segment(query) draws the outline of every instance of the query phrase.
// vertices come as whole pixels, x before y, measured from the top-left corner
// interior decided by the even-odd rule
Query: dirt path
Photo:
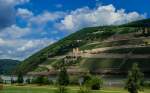
[[[145,55],[137,54],[133,54],[129,55],[127,54],[123,54],[109,53],[105,53],[95,54],[91,54],[85,53],[87,54],[83,54],[82,57],[83,58],[125,58],[126,57],[132,59],[141,59],[139,58],[144,59],[150,58],[150,54]]]
[[[141,40],[150,39],[150,37],[139,37],[141,38],[136,38],[124,39],[112,40],[105,40],[101,42],[96,41],[88,44],[86,45],[91,45],[96,44],[103,43],[116,42],[114,41],[118,42],[116,41],[129,40]]]
[[[102,52],[108,50],[116,49],[129,48],[139,48],[150,47],[150,46],[146,46],[136,45],[121,45],[123,46],[118,46],[110,47],[98,48],[90,50],[86,50],[85,49],[85,53],[87,51],[88,52],[89,51],[89,53],[92,52],[90,53],[95,52]]]
[[[125,45],[121,46],[109,47],[102,48],[98,48],[90,50],[84,50],[84,52],[82,53],[76,54],[79,56],[86,58],[124,58],[129,56],[131,58],[146,58],[144,59],[149,58],[150,58],[150,55],[146,55],[142,54],[143,55],[139,54],[130,54],[130,56],[127,52],[127,54],[123,54],[111,53],[99,53],[101,52],[108,51],[106,50],[119,49],[134,48],[139,48],[150,47],[150,46],[146,46],[134,45]],[[72,56],[70,55],[65,55],[61,56],[58,56],[50,58],[48,59],[61,59],[67,56]]]

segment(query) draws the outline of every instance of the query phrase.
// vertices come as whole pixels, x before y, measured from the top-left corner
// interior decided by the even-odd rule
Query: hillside
[[[39,65],[45,65],[55,67],[57,67],[65,56],[69,55],[72,52],[73,48],[78,48],[80,57],[82,58],[80,60],[76,60],[72,65],[82,68],[88,69],[94,73],[98,73],[102,72],[106,70],[115,71],[115,69],[122,71],[126,71],[130,68],[133,63],[138,63],[142,70],[146,73],[150,71],[149,67],[150,65],[149,61],[150,59],[150,44],[149,46],[150,39],[149,34],[150,36],[149,29],[147,24],[149,24],[150,23],[150,19],[146,19],[148,20],[143,20],[130,23],[119,26],[109,26],[91,27],[85,28],[78,31],[47,47],[36,53],[25,60],[20,64],[18,66],[19,71],[23,71],[23,73],[26,73],[30,71],[42,71],[47,69]]]
[[[16,67],[19,62],[20,61],[8,59],[0,59],[0,74],[11,74],[12,70]]]

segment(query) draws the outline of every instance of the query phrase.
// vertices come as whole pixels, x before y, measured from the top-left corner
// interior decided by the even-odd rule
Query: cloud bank
[[[145,15],[141,14],[138,13],[134,11],[132,12],[126,13],[124,9],[119,9],[119,10],[114,7],[114,6],[110,4],[111,5],[101,6],[100,6],[94,9],[91,9],[87,7],[81,8],[74,11],[72,11],[67,15],[65,16],[63,20],[61,20],[61,22],[56,25],[60,30],[75,31],[76,31],[82,28],[91,26],[95,26],[110,25],[117,25],[127,23],[132,21],[139,20],[145,18]]]

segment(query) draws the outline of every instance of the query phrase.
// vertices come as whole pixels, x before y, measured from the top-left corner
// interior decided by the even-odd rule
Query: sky
[[[117,25],[126,23],[137,20],[145,19],[150,17],[150,10],[149,8],[150,0],[0,0],[0,59],[10,59],[23,60],[45,47],[63,38],[68,35],[85,27],[99,26],[106,25]]]

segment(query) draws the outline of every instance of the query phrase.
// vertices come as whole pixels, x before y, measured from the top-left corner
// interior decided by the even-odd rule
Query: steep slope
[[[11,74],[13,69],[16,67],[19,62],[20,61],[8,59],[0,59],[0,74]]]
[[[78,66],[82,67],[87,68],[94,71],[98,70],[99,68],[104,69],[117,68],[125,70],[129,67],[131,67],[132,63],[137,62],[139,62],[140,67],[141,67],[145,66],[143,65],[150,66],[149,59],[150,50],[149,49],[149,35],[145,37],[140,30],[139,25],[143,24],[142,27],[146,27],[148,26],[144,24],[148,24],[150,19],[146,19],[148,20],[143,20],[126,24],[125,25],[117,26],[109,26],[91,27],[85,28],[68,36],[61,40],[47,47],[36,53],[22,62],[23,63],[19,64],[17,69],[21,69],[18,71],[22,71],[24,73],[35,70],[35,71],[42,70],[46,70],[43,68],[39,67],[39,65],[44,64],[55,66],[61,62],[61,56],[66,56],[70,51],[71,53],[73,48],[78,48],[82,51],[91,50],[95,49],[95,51],[99,51],[96,55],[100,54],[100,56],[96,58],[92,57],[85,56],[78,62]],[[133,56],[140,56],[144,54],[148,54],[145,56],[149,56],[147,58],[141,57],[141,59],[139,59]],[[118,54],[123,57],[117,58],[119,57],[111,57],[111,54]],[[127,57],[131,55],[134,57],[130,58]],[[147,68],[143,70],[149,71]],[[139,47],[143,45],[145,46],[141,47]],[[123,53],[123,55],[120,54]]]
[[[142,27],[140,26],[144,27],[147,26],[145,27],[150,27],[150,18],[148,19],[146,19],[133,22],[127,24],[121,25],[123,26],[134,27],[138,27],[136,26]]]

